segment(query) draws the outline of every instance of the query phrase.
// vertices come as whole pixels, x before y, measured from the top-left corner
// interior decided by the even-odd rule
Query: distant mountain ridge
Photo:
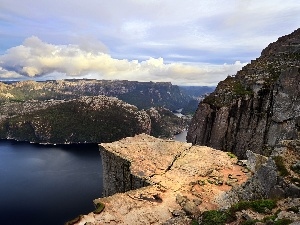
[[[35,99],[36,100],[44,100],[55,99],[59,100],[66,99],[73,99],[82,96],[90,96],[105,95],[111,97],[115,97],[128,103],[136,106],[141,109],[147,109],[155,106],[164,107],[173,110],[184,107],[191,98],[187,95],[183,94],[177,86],[167,82],[142,82],[122,80],[104,80],[82,79],[71,79],[67,80],[31,81],[24,81],[8,84],[0,83],[0,101],[10,100],[17,101],[23,101]]]
[[[81,96],[92,96],[105,95],[111,97],[115,97],[128,103],[136,106],[140,109],[148,109],[152,107],[163,107],[173,111],[178,109],[187,107],[186,111],[193,113],[198,105],[200,96],[213,91],[214,87],[196,86],[181,86],[173,85],[169,82],[143,82],[123,80],[106,80],[84,79],[68,79],[64,80],[30,81],[4,81],[0,82],[0,102],[11,101],[44,100],[48,100],[52,99],[57,100],[64,100],[75,99]]]

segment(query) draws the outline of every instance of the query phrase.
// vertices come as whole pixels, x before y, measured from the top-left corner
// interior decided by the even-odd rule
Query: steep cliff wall
[[[103,172],[103,196],[109,196],[118,193],[123,193],[127,191],[134,190],[143,187],[147,186],[150,184],[144,179],[131,174],[130,168],[131,162],[111,152],[100,146],[99,148],[102,160]]]
[[[223,81],[219,83],[215,91],[205,98],[199,106],[195,114],[188,131],[187,140],[194,144],[210,146],[214,148],[233,152],[241,158],[245,158],[247,149],[263,155],[270,155],[273,149],[280,140],[291,139],[297,139],[300,125],[300,28],[289,35],[283,36],[263,50],[261,56],[247,65],[233,77],[228,77]]]

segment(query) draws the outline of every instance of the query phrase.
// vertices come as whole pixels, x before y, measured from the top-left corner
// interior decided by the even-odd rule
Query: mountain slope
[[[193,144],[206,145],[215,148],[233,152],[241,158],[245,158],[246,149],[264,155],[269,155],[273,149],[281,140],[292,139],[297,139],[300,127],[300,28],[289,35],[283,36],[263,50],[261,56],[247,65],[233,77],[228,77],[223,81],[219,83],[215,91],[205,98],[198,108],[189,128],[188,133],[187,140]]]
[[[54,143],[58,144],[79,143],[94,143],[111,142],[126,137],[142,133],[150,133],[151,127],[151,122],[149,117],[145,111],[140,111],[134,106],[126,103],[114,98],[103,96],[95,97],[82,97],[77,100],[63,101],[43,103],[37,102],[19,104],[19,110],[11,113],[14,115],[5,115],[0,121],[0,138],[6,138],[37,143]],[[1,110],[2,115],[9,111],[10,108],[16,108],[14,104],[12,107],[7,107],[7,111]]]

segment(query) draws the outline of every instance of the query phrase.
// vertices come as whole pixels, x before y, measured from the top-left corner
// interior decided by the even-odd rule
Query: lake
[[[80,214],[86,214],[94,210],[93,199],[101,197],[102,191],[102,170],[101,159],[97,145],[48,146],[5,140],[0,140],[0,224],[13,225],[51,225],[57,225],[61,224],[76,217]]]
[[[86,214],[94,210],[93,200],[100,197],[102,193],[102,170],[101,159],[97,144],[91,145],[49,146],[20,142],[9,140],[0,140],[0,224],[13,225],[60,225],[76,217],[81,214]],[[174,140],[186,142],[185,138],[187,131],[174,136]]]
[[[174,135],[174,140],[184,142],[186,142],[187,130],[183,131],[183,132],[176,135]]]

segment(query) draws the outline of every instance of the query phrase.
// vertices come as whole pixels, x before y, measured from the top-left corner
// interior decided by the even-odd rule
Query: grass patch
[[[265,213],[267,209],[270,210],[271,210],[276,207],[276,200],[268,199],[264,200],[246,201],[244,201],[240,202],[232,206],[229,210],[230,210],[230,214],[234,216],[235,212],[247,209],[251,209],[256,212],[261,213]]]
[[[204,212],[202,215],[201,225],[224,225],[231,222],[235,221],[237,219],[235,213],[242,210],[251,209],[259,213],[265,213],[266,209],[271,210],[276,207],[276,200],[266,199],[267,200],[244,201],[236,204],[232,206],[229,210],[225,211],[213,210]],[[247,220],[240,223],[242,225],[253,225],[258,222],[262,222],[267,224],[278,225],[287,225],[292,223],[293,221],[286,219],[277,219],[276,221],[277,216],[280,211],[277,211],[274,215],[270,215],[265,217],[261,220],[253,219]],[[297,205],[288,209],[288,211],[292,211],[298,214],[299,210]],[[196,225],[199,223],[193,223],[192,221],[191,225]]]
[[[202,214],[202,220],[201,225],[222,225],[226,224],[226,222],[229,218],[227,217],[229,217],[228,213],[222,211],[214,210],[209,210],[211,211],[207,211]]]
[[[237,156],[231,152],[227,152],[227,155],[231,158],[237,158]]]
[[[103,203],[100,202],[95,205],[96,208],[93,212],[93,213],[98,214],[99,214],[104,210],[105,206]]]
[[[284,164],[283,158],[280,156],[277,156],[273,157],[273,159],[274,160],[278,170],[279,174],[279,175],[284,177],[290,175],[289,171],[287,169]]]

